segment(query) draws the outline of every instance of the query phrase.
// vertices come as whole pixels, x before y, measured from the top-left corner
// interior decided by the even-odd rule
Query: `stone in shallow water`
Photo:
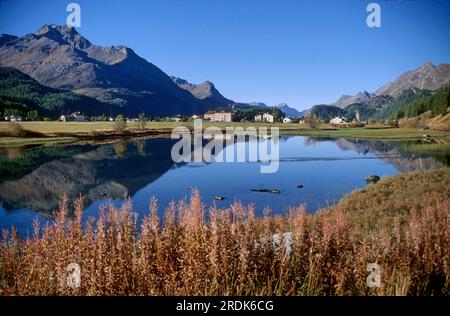
[[[380,177],[376,175],[370,175],[372,176],[367,176],[365,179],[365,181],[368,183],[366,184],[376,183],[380,181]]]

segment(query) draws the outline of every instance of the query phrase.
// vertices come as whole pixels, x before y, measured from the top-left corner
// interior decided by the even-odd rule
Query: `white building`
[[[59,121],[64,122],[70,122],[68,121],[75,122],[87,122],[87,118],[79,112],[75,112],[67,116],[66,115],[62,115],[59,117]]]
[[[219,111],[215,112],[209,111],[204,115],[204,119],[207,120],[209,120],[215,122],[232,122],[233,116],[233,112],[231,111]]]
[[[284,121],[282,122],[287,124],[288,123],[292,123],[292,119],[290,117],[286,117],[282,120]]]
[[[13,122],[20,122],[22,121],[22,117],[17,115],[11,115],[10,117],[10,121]]]
[[[342,117],[336,117],[330,120],[330,124],[336,124],[336,125],[340,124],[344,124],[346,123],[346,119]]]
[[[270,114],[266,113],[262,114],[264,115],[259,115],[255,116],[255,121],[258,122],[264,122],[273,123],[274,121],[274,116]]]

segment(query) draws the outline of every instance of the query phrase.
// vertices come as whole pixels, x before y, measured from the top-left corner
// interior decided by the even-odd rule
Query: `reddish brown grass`
[[[236,203],[228,209],[205,208],[198,192],[193,192],[190,203],[173,203],[167,208],[163,221],[158,218],[156,200],[150,201],[150,214],[139,223],[130,203],[118,209],[110,205],[102,206],[98,220],[90,219],[84,228],[82,223],[83,201],[80,197],[74,204],[73,216],[69,217],[69,204],[66,198],[61,203],[53,225],[41,228],[36,223],[34,236],[22,241],[14,231],[3,231],[3,238],[0,244],[0,295],[450,295],[450,216],[447,196],[437,196],[429,203],[424,203],[407,218],[392,216],[394,225],[385,225],[381,219],[370,235],[363,238],[360,225],[352,223],[353,219],[344,211],[322,211],[315,215],[307,215],[303,207],[292,209],[286,216],[256,218],[253,208]],[[368,263],[377,262],[381,268],[381,288],[369,288],[366,283]],[[67,266],[76,262],[81,268],[81,287],[72,289],[66,286]],[[274,246],[272,235],[287,233],[291,233],[292,240],[289,251],[284,238],[279,238],[279,246]]]

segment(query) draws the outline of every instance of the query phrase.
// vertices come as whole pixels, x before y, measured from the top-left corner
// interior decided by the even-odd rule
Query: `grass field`
[[[450,132],[446,131],[436,131],[430,130],[424,131],[411,128],[343,128],[337,129],[325,123],[317,129],[313,130],[307,125],[303,124],[290,124],[276,123],[272,124],[264,123],[221,123],[203,122],[202,128],[215,126],[224,130],[228,127],[241,127],[245,128],[252,127],[265,127],[269,129],[272,127],[276,127],[280,129],[280,135],[292,135],[318,137],[334,137],[368,139],[387,139],[396,140],[419,139],[423,138],[425,134],[435,138],[439,138],[450,137]],[[0,137],[0,146],[14,146],[30,144],[48,144],[69,141],[68,137],[75,141],[79,138],[109,137],[113,136],[117,137],[122,135],[114,132],[114,122],[88,122],[84,123],[76,122],[22,122],[20,124],[25,131],[42,134],[42,139],[36,136],[26,137]],[[139,123],[128,123],[126,129],[128,133],[123,135],[131,136],[135,133],[151,132],[155,133],[168,134],[176,127],[183,126],[193,129],[193,122],[178,123],[174,122],[147,122],[145,129],[141,129]],[[6,133],[8,128],[8,122],[0,122],[0,132]],[[62,140],[57,138],[62,136]],[[448,152],[446,148],[444,152]]]

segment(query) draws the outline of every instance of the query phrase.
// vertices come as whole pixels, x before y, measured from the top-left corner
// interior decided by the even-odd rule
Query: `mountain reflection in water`
[[[287,207],[306,203],[310,212],[337,201],[345,194],[365,185],[364,178],[372,173],[382,176],[419,170],[427,170],[448,165],[449,157],[420,156],[406,153],[401,149],[409,142],[368,140],[332,139],[295,136],[280,138],[280,170],[274,174],[260,174],[259,163],[216,163],[208,164],[198,163],[176,164],[171,160],[171,150],[176,141],[169,139],[156,139],[121,141],[112,144],[82,145],[29,148],[8,148],[0,150],[0,227],[6,227],[18,220],[23,212],[37,212],[46,216],[56,209],[61,198],[65,193],[71,201],[81,194],[85,197],[89,214],[95,214],[99,204],[111,201],[120,203],[130,197],[136,210],[141,213],[147,212],[150,199],[154,196],[158,198],[162,209],[172,200],[187,199],[190,193],[189,189],[194,187],[199,189],[207,205],[216,204],[223,208],[236,200],[246,203],[255,203],[258,211],[268,206],[276,212],[283,212]],[[273,195],[251,192],[251,188],[277,188],[283,192],[279,195]],[[225,201],[213,201],[215,195],[226,196]],[[303,190],[296,189],[299,184],[305,185]]]

